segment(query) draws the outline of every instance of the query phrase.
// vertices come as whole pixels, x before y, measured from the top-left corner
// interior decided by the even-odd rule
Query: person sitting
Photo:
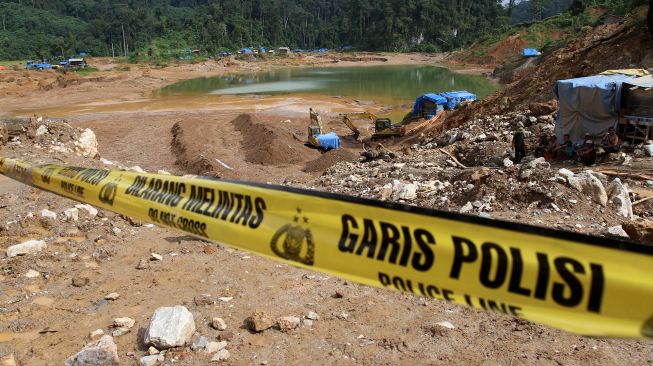
[[[588,166],[595,164],[597,159],[597,152],[593,140],[586,140],[584,144],[580,147],[577,153],[579,159],[582,164]]]
[[[615,129],[613,127],[609,127],[607,135],[602,139],[602,146],[606,153],[616,153],[620,151],[622,142],[616,133]]]
[[[536,157],[544,157],[546,158],[547,153],[549,149],[549,138],[546,134],[542,134],[539,139],[538,143],[534,150],[534,153]]]
[[[574,147],[569,135],[565,134],[563,137],[563,142],[558,145],[553,151],[554,158],[562,160],[565,159],[569,159],[573,157],[575,152]]]

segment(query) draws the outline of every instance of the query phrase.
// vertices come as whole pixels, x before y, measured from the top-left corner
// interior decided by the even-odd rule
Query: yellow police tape
[[[514,223],[319,192],[259,184],[225,181],[199,177],[185,177],[81,168],[55,165],[34,165],[26,162],[0,158],[0,173],[25,183],[79,201],[296,265],[324,272],[372,286],[409,292],[419,295],[520,317],[584,335],[619,337],[653,337],[653,248],[629,241],[593,237]]]

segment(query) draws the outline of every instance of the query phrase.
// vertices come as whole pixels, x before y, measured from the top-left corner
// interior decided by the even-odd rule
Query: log
[[[467,167],[463,164],[459,162],[457,158],[447,151],[442,148],[439,149],[439,150],[448,156],[457,164],[462,168],[466,169]]]

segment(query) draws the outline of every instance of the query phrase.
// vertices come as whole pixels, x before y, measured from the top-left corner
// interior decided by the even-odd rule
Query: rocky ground
[[[299,269],[149,225],[116,214],[64,199],[2,177],[0,181],[0,247],[6,249],[0,276],[0,356],[5,365],[84,364],[185,365],[208,364],[419,364],[621,364],[650,365],[653,361],[653,343],[645,341],[594,339],[577,336],[506,316],[482,312],[419,297],[360,286],[330,276]],[[286,184],[411,204],[600,235],[641,235],[641,240],[650,241],[653,202],[632,203],[653,195],[653,180],[642,172],[651,171],[652,158],[644,155],[642,146],[630,146],[624,154],[607,157],[605,163],[587,168],[571,162],[550,164],[530,156],[517,166],[509,162],[509,142],[514,129],[524,126],[531,143],[539,133],[552,130],[553,115],[522,112],[473,120],[433,140],[424,137],[420,143],[390,152],[381,148],[363,154],[359,163],[340,162],[309,183],[287,181]],[[2,148],[2,155],[34,161],[137,170],[141,168],[103,158],[93,132],[58,121],[34,120]]]

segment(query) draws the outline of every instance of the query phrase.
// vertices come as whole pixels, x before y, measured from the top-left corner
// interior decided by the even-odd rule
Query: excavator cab
[[[391,128],[393,127],[392,124],[391,120],[387,118],[380,118],[375,120],[375,131],[378,133]]]
[[[379,118],[375,120],[375,132],[373,136],[375,138],[396,136],[399,137],[405,135],[406,130],[404,126],[400,124],[396,125],[393,125],[391,120],[387,118]]]

